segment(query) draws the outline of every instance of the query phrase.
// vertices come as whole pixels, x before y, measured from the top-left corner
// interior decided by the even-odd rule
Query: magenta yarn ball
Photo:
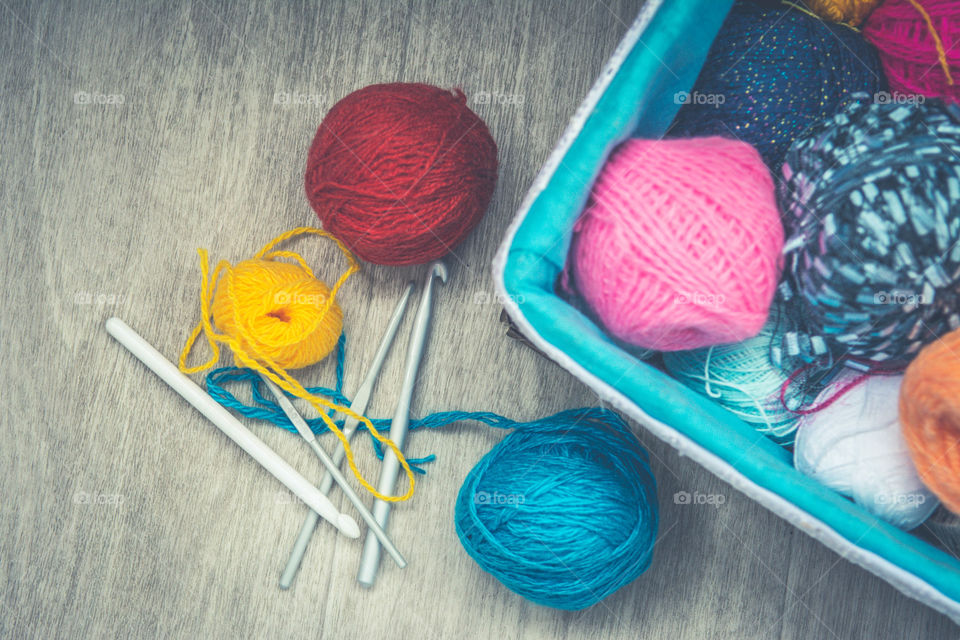
[[[784,235],[770,173],[758,152],[747,143],[718,137],[662,140],[629,139],[614,151],[595,183],[585,211],[575,226],[569,261],[576,288],[609,334],[629,344],[660,351],[677,351],[740,341],[757,335],[763,326],[779,279]]]
[[[960,3],[955,0],[885,0],[870,16],[863,28],[863,35],[878,51],[892,94],[901,100],[908,101],[907,96],[917,94],[927,97],[938,97],[949,103],[960,103]]]

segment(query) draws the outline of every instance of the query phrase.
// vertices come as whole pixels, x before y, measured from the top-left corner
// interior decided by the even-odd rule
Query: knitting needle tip
[[[360,535],[360,529],[358,524],[350,515],[342,513],[339,517],[338,530],[344,535],[352,539],[357,539]]]
[[[435,261],[430,266],[429,271],[428,280],[437,277],[445,284],[448,279],[448,269],[445,263],[441,261]]]

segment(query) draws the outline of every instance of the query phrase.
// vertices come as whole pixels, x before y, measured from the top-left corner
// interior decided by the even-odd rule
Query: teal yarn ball
[[[781,401],[781,390],[790,378],[791,372],[770,360],[771,345],[781,342],[782,331],[777,320],[779,312],[775,310],[759,335],[742,342],[686,351],[663,353],[663,362],[667,372],[690,389],[710,398],[764,434],[781,444],[792,444],[800,415],[787,409]],[[787,400],[793,410],[802,404],[791,395]]]
[[[536,422],[519,425],[472,468],[458,494],[455,511],[456,530],[465,550],[481,567],[514,592],[538,604],[565,610],[579,610],[593,605],[638,577],[650,566],[658,524],[658,506],[655,481],[646,452],[619,415],[606,409],[575,409]]]

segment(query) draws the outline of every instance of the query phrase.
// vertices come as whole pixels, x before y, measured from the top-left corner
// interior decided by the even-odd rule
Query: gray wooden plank
[[[3,100],[0,104],[1,201],[4,213],[0,242],[4,279],[0,469],[0,637],[227,636],[353,637],[634,638],[851,637],[948,637],[950,622],[824,549],[642,431],[659,481],[663,525],[653,568],[639,580],[588,612],[559,612],[528,604],[476,567],[459,546],[451,519],[456,492],[471,466],[504,435],[473,424],[411,437],[410,452],[439,455],[412,502],[396,508],[390,530],[411,564],[404,572],[385,564],[375,590],[365,593],[353,581],[361,546],[338,538],[327,526],[318,530],[293,590],[282,594],[275,585],[305,509],[107,337],[101,323],[119,314],[173,358],[197,315],[198,245],[218,258],[241,260],[282,229],[316,221],[303,195],[302,175],[307,147],[324,112],[345,93],[376,81],[421,81],[464,88],[500,144],[501,176],[490,212],[451,260],[452,283],[441,291],[434,331],[413,405],[415,415],[446,409],[491,410],[525,420],[596,401],[590,392],[553,364],[502,335],[488,263],[524,192],[642,2],[427,2],[234,3],[190,0],[145,6],[119,2],[80,6],[21,2],[0,7]],[[355,389],[402,284],[421,270],[368,267],[347,286],[343,299],[349,334],[347,388]],[[293,464],[318,479],[322,470],[295,436],[258,424],[254,430]],[[401,379],[402,349],[387,362],[370,410],[388,416]],[[306,240],[298,246],[328,279],[342,267],[332,246]],[[719,506],[674,505],[679,490],[724,496]],[[124,95],[123,105],[77,105],[77,92]],[[284,105],[274,101],[280,93],[315,96],[316,104]],[[377,473],[369,446],[360,444],[357,458],[369,477]],[[304,372],[314,384],[332,380],[330,362]],[[510,96],[480,104],[478,94]]]

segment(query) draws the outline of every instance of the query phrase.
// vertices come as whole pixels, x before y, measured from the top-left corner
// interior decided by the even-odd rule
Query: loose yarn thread
[[[218,403],[248,418],[269,422],[292,433],[297,433],[296,428],[269,393],[262,391],[262,381],[257,373],[246,368],[224,367],[209,372],[206,377],[206,390]],[[498,428],[511,428],[516,422],[491,412],[445,411],[430,414],[422,418],[411,420],[408,429],[412,431],[427,429],[438,429],[461,421],[476,421]],[[338,350],[338,364],[336,386],[332,388],[319,386],[305,388],[312,394],[326,396],[341,406],[351,406],[351,399],[342,393],[343,377],[340,357],[343,352]],[[245,404],[225,387],[235,383],[245,383],[249,386],[253,404]],[[427,472],[417,465],[433,462],[436,456],[432,454],[421,458],[406,458],[413,472],[423,475]],[[321,435],[329,431],[326,421],[319,417],[304,419],[315,434]],[[391,418],[370,418],[371,423],[382,433],[388,433],[392,422]],[[384,452],[381,443],[370,435],[376,456],[382,460]],[[335,420],[337,426],[342,429],[344,420]],[[365,431],[365,425],[361,424],[358,428]],[[346,344],[343,336],[340,344]]]
[[[321,229],[300,227],[279,235],[268,243],[250,259],[233,266],[226,259],[219,262],[211,274],[206,249],[198,249],[201,266],[201,319],[191,332],[181,353],[178,367],[186,374],[204,371],[212,367],[220,358],[220,344],[226,344],[233,352],[235,363],[265,376],[293,397],[304,399],[314,407],[328,428],[337,435],[344,447],[348,464],[361,485],[380,499],[392,502],[404,501],[413,495],[415,483],[414,474],[396,444],[382,436],[369,419],[344,406],[311,393],[285,370],[305,366],[323,359],[335,346],[342,329],[342,313],[336,303],[336,293],[359,266],[349,250],[336,238]],[[326,410],[335,410],[360,421],[375,439],[389,447],[396,455],[409,480],[408,492],[400,496],[387,496],[379,492],[358,470],[350,444]],[[348,268],[331,288],[317,280],[304,258],[295,252],[273,249],[279,244],[298,235],[313,235],[333,240],[348,261]],[[206,363],[193,367],[187,366],[187,359],[202,332],[213,355]],[[211,316],[221,332],[214,330]],[[294,263],[280,262],[281,257]]]

